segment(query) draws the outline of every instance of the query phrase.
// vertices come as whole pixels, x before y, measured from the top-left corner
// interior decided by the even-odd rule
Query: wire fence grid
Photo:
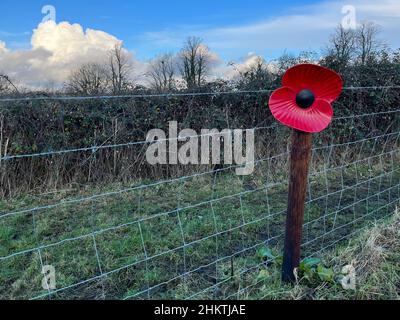
[[[247,176],[236,176],[235,171],[240,165],[223,165],[219,167],[194,167],[188,175],[184,170],[173,177],[141,180],[132,185],[111,184],[105,187],[87,186],[75,193],[61,191],[23,196],[0,200],[0,297],[8,299],[245,299],[259,294],[266,295],[265,288],[268,279],[257,277],[261,272],[269,270],[280,259],[284,237],[288,180],[288,130],[281,125],[272,124],[252,127],[256,136],[256,156],[254,174]],[[312,155],[307,196],[302,249],[304,257],[319,255],[352,237],[370,222],[382,219],[392,214],[399,202],[400,192],[399,142],[400,134],[400,110],[392,105],[389,110],[337,116],[324,134],[316,135]],[[19,170],[28,163],[33,168],[41,160],[48,164],[65,155],[86,154],[83,161],[102,151],[140,147],[132,151],[144,153],[149,141],[141,140],[49,151],[12,154],[1,152],[0,173],[5,176],[12,170]],[[50,265],[55,268],[56,288],[43,287],[43,267]],[[61,100],[107,99],[107,97],[60,97]],[[265,259],[260,253],[264,249],[271,250],[274,258]],[[0,99],[5,108],[18,99]],[[392,88],[363,87],[362,90],[384,90]],[[250,92],[231,92],[232,96]],[[361,88],[351,87],[347,90],[357,91]],[[30,101],[30,97],[17,100]]]

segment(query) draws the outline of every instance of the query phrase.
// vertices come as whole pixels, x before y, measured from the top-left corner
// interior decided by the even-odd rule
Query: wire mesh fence
[[[268,112],[265,102],[270,91],[263,91],[152,96],[28,98],[0,100],[2,126],[0,172],[3,198],[0,203],[0,297],[14,299],[243,299],[260,289],[265,278],[259,279],[258,274],[280,258],[284,237],[287,196],[289,130],[262,116]],[[400,133],[400,112],[396,99],[384,107],[366,112],[349,112],[345,101],[327,131],[316,136],[313,148],[304,223],[303,256],[318,255],[351,237],[370,222],[381,219],[393,213],[400,197],[399,137]],[[234,173],[240,165],[167,165],[149,166],[144,156],[149,143],[145,139],[146,129],[178,119],[183,128],[193,126],[251,129],[255,132],[255,170],[250,176],[239,176]],[[86,145],[76,146],[70,136],[76,133],[66,129],[77,113],[79,117],[78,126],[91,137]],[[138,108],[149,117],[156,111],[159,122],[150,117],[148,126],[129,125]],[[55,267],[56,288],[42,287],[44,265]],[[392,88],[353,88],[349,88],[356,105],[361,91],[368,96],[373,89],[379,93]],[[92,122],[108,122],[109,127],[85,128],[82,113]],[[11,130],[13,123],[29,122],[22,130]],[[266,260],[258,254],[264,248],[274,253]],[[44,147],[51,136],[60,138],[53,145]],[[234,96],[236,100],[220,99],[225,95]],[[237,114],[232,109],[241,109],[246,114]],[[173,99],[174,105],[162,108]],[[86,142],[84,134],[78,143]],[[249,104],[255,109],[245,111]],[[28,111],[32,118],[25,118]]]

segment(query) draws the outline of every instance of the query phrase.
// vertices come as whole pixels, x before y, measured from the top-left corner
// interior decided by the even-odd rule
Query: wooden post
[[[300,251],[302,236],[302,230],[304,217],[305,201],[306,197],[309,165],[311,156],[312,134],[293,129],[292,135],[292,141],[290,163],[290,169],[287,216],[283,266],[282,275],[282,280],[286,282],[295,282],[294,269],[298,267],[300,262]]]

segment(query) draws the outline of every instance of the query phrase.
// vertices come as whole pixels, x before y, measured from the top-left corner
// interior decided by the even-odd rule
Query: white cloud
[[[113,36],[102,31],[87,29],[86,31],[78,24],[71,24],[67,22],[62,22],[58,24],[52,21],[48,21],[39,25],[33,32],[31,40],[31,48],[28,50],[18,50],[14,51],[8,50],[3,42],[0,42],[0,69],[7,74],[13,79],[27,86],[34,87],[46,86],[50,84],[54,84],[58,85],[67,79],[71,71],[83,63],[94,62],[103,62],[106,58],[109,51],[117,44],[121,44],[122,41]]]
[[[221,64],[213,68],[211,77],[214,79],[218,79],[218,78],[227,80],[234,79],[238,77],[243,73],[249,70],[258,64],[260,60],[264,60],[266,67],[270,72],[276,72],[277,70],[276,64],[269,62],[265,61],[262,56],[257,54],[253,52],[249,52],[245,57],[236,61],[232,61],[227,64]]]
[[[253,52],[250,52],[247,56],[242,62],[236,63],[235,62],[235,67],[237,71],[241,73],[246,71],[250,69],[260,63],[260,60],[263,60],[263,57]],[[266,62],[267,61],[262,61],[266,64],[266,68],[271,72],[277,72],[275,64]]]
[[[0,54],[2,53],[6,53],[8,51],[6,47],[6,43],[2,41],[0,41]]]
[[[34,30],[31,41],[32,50],[41,49],[45,49],[53,54],[49,62],[56,63],[72,63],[77,61],[77,59],[93,59],[98,60],[96,51],[100,56],[111,49],[117,44],[121,44],[120,40],[104,32],[90,29],[85,30],[78,24],[71,24],[67,22],[62,22],[57,24],[51,20],[41,24]]]
[[[253,50],[268,60],[275,59],[286,51],[296,53],[301,51],[314,50],[318,51],[326,46],[331,33],[342,21],[343,17],[342,8],[349,4],[355,7],[357,22],[359,23],[365,20],[371,21],[382,27],[382,32],[380,36],[383,41],[396,49],[400,47],[400,39],[397,34],[400,29],[400,0],[355,0],[349,1],[345,0],[333,1],[328,0],[311,5],[294,7],[285,14],[264,20],[243,25],[230,26],[214,28],[205,28],[201,26],[183,26],[179,28],[156,31],[146,33],[141,39],[147,47],[158,49],[167,46],[175,47],[181,45],[188,36],[195,35],[204,39],[211,49],[227,60],[231,60],[246,54],[249,50]],[[213,78],[232,78],[238,74],[237,70],[243,71],[256,61],[257,55],[249,54],[244,58],[235,64],[235,69],[225,64],[217,65],[213,70]]]
[[[355,6],[358,22],[365,20],[373,21],[382,27],[381,38],[388,44],[395,48],[400,48],[400,39],[397,34],[400,29],[400,0],[353,0],[349,2],[345,0],[328,0],[311,5],[292,8],[283,15],[244,25],[238,25],[213,28],[201,26],[184,26],[176,28],[145,33],[140,39],[140,46],[156,52],[162,52],[172,48],[179,49],[187,37],[194,35],[201,37],[211,49],[213,65],[212,77],[230,78],[238,74],[236,70],[224,63],[223,59],[230,60],[245,56],[246,57],[235,64],[237,69],[246,68],[256,60],[256,54],[246,55],[251,49],[269,60],[275,58],[285,51],[319,50],[327,43],[328,37],[343,18],[342,7],[349,4]],[[103,62],[110,48],[122,41],[103,31],[88,29],[84,30],[81,25],[64,22],[57,24],[51,20],[41,24],[33,31],[30,50],[9,50],[4,42],[0,41],[0,70],[21,83],[32,87],[45,86],[52,83],[59,84],[66,80],[72,69],[86,62]],[[142,84],[148,63],[132,59],[134,78]]]
[[[293,8],[283,15],[248,24],[213,28],[201,28],[184,26],[171,30],[163,30],[146,33],[142,40],[147,41],[147,46],[156,48],[167,45],[173,46],[183,42],[186,37],[193,34],[202,37],[211,48],[227,59],[233,59],[251,50],[261,53],[267,58],[274,58],[280,55],[286,50],[296,52],[304,50],[318,50],[325,46],[329,36],[335,27],[340,24],[343,18],[342,9],[345,5],[354,5],[358,22],[365,20],[371,21],[381,26],[383,31],[380,37],[395,48],[400,47],[400,39],[397,34],[400,27],[400,0],[355,0],[349,1],[345,0],[335,1],[322,1],[312,5]]]

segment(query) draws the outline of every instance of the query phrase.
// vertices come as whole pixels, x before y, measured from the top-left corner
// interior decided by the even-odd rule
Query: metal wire
[[[45,100],[50,101],[76,101],[99,100],[129,99],[158,98],[188,97],[211,96],[246,94],[252,94],[271,93],[276,89],[268,89],[264,90],[236,90],[232,91],[210,92],[174,93],[148,94],[138,94],[116,95],[81,96],[48,96],[30,97],[8,98],[0,98],[0,102],[18,102],[41,101]],[[394,86],[351,86],[345,87],[342,89],[351,91],[356,90],[388,90],[399,89],[400,86],[392,85]]]
[[[258,259],[259,250],[265,247],[280,253],[284,234],[285,202],[289,152],[285,152],[255,160],[258,171],[255,175],[259,182],[251,184],[247,178],[237,178],[229,173],[236,165],[174,178],[143,183],[127,188],[75,198],[69,198],[43,205],[13,206],[0,214],[0,227],[6,236],[12,237],[8,245],[0,250],[0,267],[12,265],[13,261],[37,262],[42,268],[47,264],[55,264],[61,279],[54,291],[48,287],[42,290],[37,283],[18,294],[27,299],[70,298],[93,292],[93,297],[105,299],[121,291],[117,297],[121,299],[182,298],[190,299],[205,298],[231,299],[245,297],[258,289],[263,280],[257,280],[257,274],[271,263],[275,263],[276,258]],[[367,222],[381,219],[391,214],[400,200],[399,127],[392,126],[390,131],[381,131],[374,135],[353,139],[345,137],[338,143],[331,137],[330,142],[314,147],[306,205],[305,233],[302,247],[306,256],[320,254],[363,229]],[[1,161],[21,160],[77,152],[95,151],[149,143],[146,141],[132,142],[3,157]],[[398,109],[372,113],[356,114],[335,118],[333,127],[338,120],[358,120],[367,125],[366,119],[379,120],[381,116],[400,114]],[[72,100],[138,98],[143,96],[103,97],[39,97],[31,100]],[[21,278],[24,271],[13,270],[4,280],[0,275],[0,285],[10,289],[13,282]],[[166,205],[170,199],[162,188],[175,188],[177,205]],[[206,195],[196,198],[193,194],[196,178],[204,178],[196,188],[201,195],[203,187]],[[267,91],[183,94],[187,95],[263,93]],[[90,205],[91,224],[90,229],[84,225],[87,205]],[[395,89],[391,87],[350,87],[345,90],[376,89]],[[272,129],[274,126],[252,128],[257,132]],[[167,94],[145,96],[150,98],[176,96]],[[0,102],[27,101],[20,99],[0,99]],[[32,219],[32,235],[25,228]],[[76,261],[87,263],[78,268],[74,268]],[[107,286],[107,281],[113,282],[113,287]],[[119,216],[121,209],[124,213],[123,219]],[[122,275],[135,271],[126,278]],[[238,286],[237,278],[244,280]],[[7,295],[0,290],[0,297]],[[101,288],[95,286],[101,280]],[[133,205],[135,209],[127,209]]]

